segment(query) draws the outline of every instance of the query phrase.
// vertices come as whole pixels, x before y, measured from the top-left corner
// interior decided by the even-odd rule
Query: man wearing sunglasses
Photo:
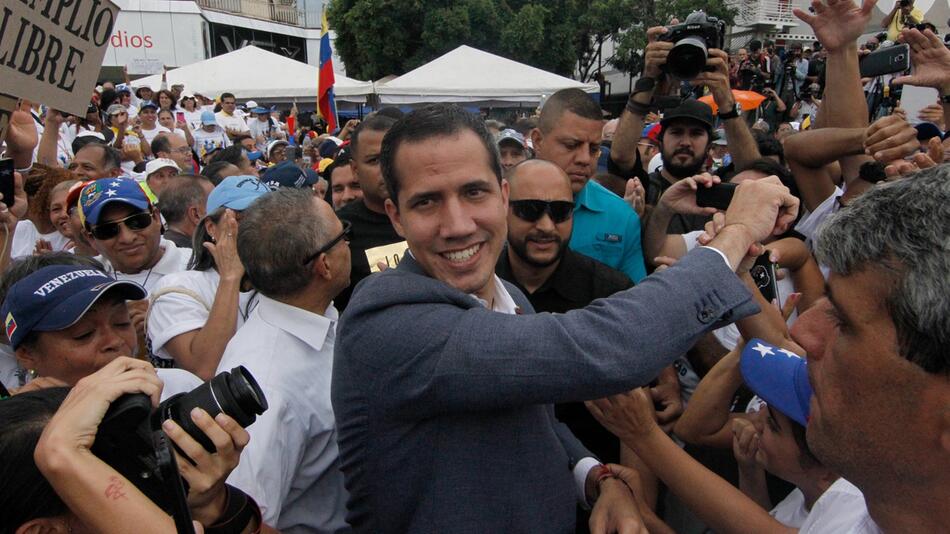
[[[216,371],[221,372],[243,364],[257,380],[268,402],[268,409],[248,429],[251,439],[229,481],[253,497],[261,507],[265,521],[283,532],[342,532],[346,527],[344,516],[346,496],[339,464],[335,421],[330,400],[330,384],[338,314],[331,301],[350,283],[349,225],[341,223],[330,206],[307,189],[283,188],[259,197],[242,214],[237,239],[237,251],[252,285],[260,293],[259,302],[228,344]]]
[[[554,164],[543,160],[530,160],[513,167],[507,175],[510,194],[509,198],[507,250],[501,254],[495,270],[499,277],[513,284],[525,294],[536,312],[563,313],[586,306],[595,300],[631,287],[633,283],[627,275],[600,262],[568,248],[572,233],[574,204],[570,181],[566,174]],[[580,402],[556,404],[555,411],[558,419],[566,424],[579,439],[604,463],[620,462],[620,441],[597,422]]]
[[[117,279],[135,281],[148,290],[164,275],[185,270],[190,253],[185,249],[180,249],[172,242],[162,238],[163,229],[156,198],[146,185],[127,177],[99,179],[84,187],[79,197],[80,214],[87,237],[101,256],[98,258]]]

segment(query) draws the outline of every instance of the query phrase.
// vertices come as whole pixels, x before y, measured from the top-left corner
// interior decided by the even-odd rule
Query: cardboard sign
[[[110,0],[17,0],[3,3],[0,13],[0,92],[43,103],[53,108],[84,117],[119,10]]]
[[[127,66],[127,72],[131,75],[145,75],[162,74],[164,70],[164,65],[163,61],[159,59],[141,58],[135,58],[130,61]]]
[[[371,273],[380,272],[379,263],[381,262],[389,268],[395,268],[399,263],[408,246],[406,241],[400,242],[368,249],[365,252],[370,268]]]

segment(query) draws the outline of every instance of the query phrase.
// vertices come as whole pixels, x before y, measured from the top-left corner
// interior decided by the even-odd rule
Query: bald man
[[[570,177],[558,166],[548,161],[535,159],[525,161],[512,168],[508,176],[510,191],[508,215],[507,249],[501,254],[496,266],[496,274],[515,285],[525,294],[537,312],[562,313],[588,305],[592,301],[631,287],[633,283],[627,275],[596,260],[567,248],[572,235],[574,203]],[[556,404],[556,415],[602,462],[619,462],[619,441],[592,418],[581,403]]]

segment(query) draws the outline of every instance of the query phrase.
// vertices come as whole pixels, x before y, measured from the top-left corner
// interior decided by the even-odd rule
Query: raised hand
[[[605,427],[630,447],[635,449],[635,445],[639,438],[656,431],[662,431],[657,424],[655,411],[650,395],[646,389],[639,388],[629,392],[591,401],[586,401],[585,405],[593,416]]]
[[[626,182],[624,199],[642,220],[645,209],[645,189],[638,178],[631,178]]]
[[[795,8],[792,13],[811,27],[820,43],[831,53],[855,43],[864,32],[876,4],[876,0],[863,0],[859,5],[850,0],[827,0],[827,4],[821,0],[812,0],[811,5],[814,13]]]
[[[933,32],[928,29],[923,32],[916,29],[905,29],[901,33],[899,40],[910,45],[911,53],[912,74],[895,78],[891,83],[935,88],[943,94],[950,94],[950,52]]]
[[[659,199],[659,203],[662,207],[675,213],[682,214],[710,215],[716,213],[717,209],[710,207],[699,207],[696,203],[696,191],[701,187],[710,187],[721,182],[719,177],[705,172],[676,182],[667,189]]]
[[[222,279],[226,279],[239,281],[245,273],[243,265],[238,255],[236,241],[237,243],[238,226],[234,210],[227,209],[216,229],[214,237],[214,243],[204,243],[205,248],[211,253],[215,261],[216,268]]]
[[[880,118],[869,126],[866,131],[865,152],[881,162],[888,163],[915,154],[919,149],[919,143],[917,139],[917,130],[906,120],[903,111],[898,109],[890,115]]]

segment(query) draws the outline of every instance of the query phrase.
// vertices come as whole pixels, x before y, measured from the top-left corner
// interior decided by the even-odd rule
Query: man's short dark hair
[[[235,145],[240,145],[243,140],[248,139],[252,139],[252,136],[248,134],[239,134],[232,139],[232,144]]]
[[[527,138],[532,130],[538,127],[538,119],[535,117],[526,117],[517,120],[514,125],[513,129]]]
[[[159,207],[161,213],[169,224],[175,224],[184,220],[189,207],[204,202],[205,198],[205,190],[200,183],[207,178],[198,176],[178,175],[169,181],[159,196]]]
[[[232,163],[225,161],[215,161],[210,163],[201,170],[201,175],[207,178],[215,186],[219,184],[224,178],[219,174]]]
[[[593,120],[603,120],[603,115],[600,106],[585,92],[576,88],[559,90],[551,96],[543,105],[539,120],[539,127],[543,133],[547,133],[554,129],[557,123],[565,112],[571,112],[583,118]]]
[[[220,100],[223,104],[224,99],[227,98],[235,99],[236,101],[236,97],[232,93],[228,92],[225,92],[220,95]]]
[[[759,152],[762,157],[774,156],[778,156],[779,162],[784,166],[786,163],[783,145],[771,134],[757,130],[753,130],[753,136],[757,144]]]
[[[220,162],[225,162],[241,167],[243,160],[243,147],[235,144],[221,150],[214,155],[209,163]]]
[[[171,151],[170,143],[169,143],[167,135],[163,133],[159,133],[152,141],[150,144],[152,154],[157,156],[158,152],[163,152],[170,153]]]
[[[398,121],[400,119],[406,114],[398,108],[394,106],[385,106],[376,111],[374,115],[386,116]]]
[[[382,173],[391,199],[398,209],[399,176],[395,166],[396,152],[402,144],[420,142],[432,138],[453,136],[465,130],[470,130],[478,136],[487,152],[489,166],[500,184],[503,174],[500,158],[494,138],[481,118],[454,104],[431,104],[413,111],[394,124],[383,139],[380,161]]]
[[[389,116],[377,113],[368,117],[357,126],[350,136],[350,154],[355,157],[358,148],[359,138],[364,131],[387,132],[395,124],[397,120]]]
[[[92,147],[101,151],[101,156],[103,163],[103,169],[108,170],[121,167],[122,159],[122,153],[113,147],[105,145],[101,143],[89,143],[84,147],[84,149]]]

